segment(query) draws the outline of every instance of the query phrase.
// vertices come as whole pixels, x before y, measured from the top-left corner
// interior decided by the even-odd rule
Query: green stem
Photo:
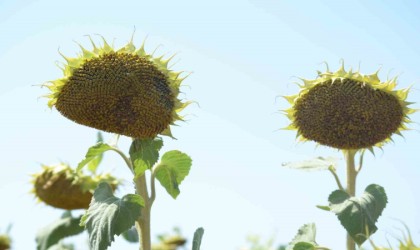
[[[151,209],[156,196],[155,189],[155,176],[152,171],[150,182],[151,188],[151,194],[149,198],[149,196],[146,179],[146,175],[144,174],[136,179],[135,183],[136,189],[136,193],[142,196],[144,200],[145,205],[142,209],[141,214],[136,223],[136,227],[138,231],[141,242],[141,250],[151,250]]]
[[[134,170],[133,165],[131,161],[122,151],[117,148],[118,147],[113,146],[112,149],[114,151],[120,155],[123,159],[131,172],[134,174]]]
[[[334,167],[332,166],[331,165],[328,169],[333,176],[337,184],[339,189],[344,191],[344,189],[338,176]]]
[[[357,150],[345,150],[344,153],[347,169],[347,193],[351,196],[355,196],[356,188],[356,182],[357,172],[355,166],[355,161],[354,159],[357,152]],[[349,234],[347,234],[347,250],[356,250],[355,242]]]
[[[141,246],[140,250],[151,250],[151,226],[150,222],[151,218],[151,206],[153,202],[149,197],[147,188],[146,177],[144,173],[142,176],[140,176],[135,180],[136,192],[138,194],[144,199],[145,206],[142,208],[141,215],[138,219],[136,223],[136,227],[138,231],[141,242]]]

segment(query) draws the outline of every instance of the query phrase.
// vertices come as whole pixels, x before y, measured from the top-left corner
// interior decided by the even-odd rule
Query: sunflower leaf
[[[298,232],[291,242],[289,244],[286,249],[287,250],[313,250],[318,245],[315,241],[316,233],[316,227],[314,223],[308,223],[310,224],[306,224],[299,228]]]
[[[95,173],[97,169],[97,168],[101,162],[103,158],[103,152],[102,152],[91,160],[87,165],[88,170],[93,173]],[[99,133],[98,131],[97,136],[97,143],[103,143],[103,137],[100,131]]]
[[[139,242],[139,236],[137,231],[135,227],[131,227],[131,228],[124,232],[123,233],[122,235],[124,239],[131,243],[134,243]]]
[[[89,148],[87,153],[86,154],[84,159],[78,164],[77,171],[81,170],[85,165],[98,158],[99,157],[103,158],[102,157],[102,154],[106,151],[111,150],[114,148],[108,144],[102,143],[101,142]],[[97,165],[93,167],[95,168],[95,171],[97,166]]]
[[[159,152],[163,145],[163,142],[161,138],[155,138],[153,139],[135,139],[131,144],[129,152],[131,160],[133,163],[135,175],[137,177],[142,175],[147,169],[151,169],[158,160],[159,156]]]
[[[114,241],[114,235],[119,235],[132,227],[137,219],[140,215],[141,209],[144,205],[144,201],[139,195],[131,194],[126,195],[120,199],[114,196],[111,186],[105,182],[101,182],[93,194],[92,201],[89,208],[83,216],[81,220],[81,225],[86,227],[88,231],[90,245],[92,250],[103,250],[110,246],[112,241]]]
[[[44,250],[51,249],[51,247],[56,245],[61,240],[67,237],[71,236],[76,235],[84,231],[84,228],[79,225],[81,217],[74,218],[70,216],[66,216],[59,219],[50,224],[43,228],[37,233],[36,240],[37,246],[37,250]]]
[[[331,211],[335,213],[343,226],[359,246],[365,242],[368,237],[376,232],[377,228],[375,224],[377,220],[386,206],[387,198],[384,188],[375,184],[370,184],[365,190],[364,194],[360,197],[350,197],[345,191],[337,190],[331,193],[328,199],[330,203],[329,208],[330,206]]]
[[[284,167],[302,170],[307,171],[324,170],[328,170],[331,166],[335,168],[337,164],[337,159],[333,157],[316,157],[316,158],[309,160],[302,161],[296,162],[291,162],[283,163],[282,166]]]
[[[192,250],[200,250],[201,243],[204,232],[204,229],[200,227],[201,228],[199,228],[195,231],[193,239],[193,243]]]
[[[160,162],[154,170],[154,174],[161,184],[171,196],[175,199],[180,194],[179,186],[183,180],[188,174],[192,164],[191,158],[187,155],[177,150],[173,150],[165,153],[162,157]]]
[[[299,242],[294,245],[293,250],[316,250],[316,245],[312,243],[308,242]]]

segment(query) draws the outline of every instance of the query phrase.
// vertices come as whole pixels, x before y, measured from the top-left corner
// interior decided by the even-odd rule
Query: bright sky
[[[54,63],[62,60],[57,50],[71,57],[80,51],[75,41],[89,47],[88,35],[100,34],[119,47],[128,42],[136,26],[135,40],[138,45],[148,35],[146,48],[150,53],[161,44],[156,54],[177,53],[175,69],[194,72],[185,82],[183,97],[200,103],[185,109],[188,121],[173,129],[177,141],[166,137],[164,150],[179,149],[194,158],[192,170],[181,186],[181,193],[176,202],[160,187],[152,216],[152,235],[168,232],[175,226],[179,226],[185,235],[191,238],[195,229],[201,226],[205,228],[202,250],[239,249],[248,234],[257,234],[267,239],[274,235],[277,243],[288,243],[302,224],[316,222],[318,243],[334,249],[344,249],[345,233],[334,215],[314,207],[319,204],[327,204],[328,194],[336,188],[333,178],[325,172],[304,173],[282,168],[281,163],[321,156],[343,157],[335,150],[323,147],[316,148],[314,143],[296,144],[294,132],[281,130],[289,121],[277,111],[288,108],[288,103],[278,96],[297,93],[296,76],[314,79],[317,70],[324,70],[323,60],[328,62],[331,69],[336,69],[343,58],[347,67],[360,68],[362,73],[372,73],[382,66],[380,77],[399,75],[400,89],[415,84],[408,101],[420,102],[420,76],[419,71],[420,45],[420,1],[282,1],[278,0],[146,1],[136,0],[106,1],[0,0],[0,116],[0,143],[2,171],[0,175],[0,230],[5,230],[9,223],[13,223],[12,235],[15,250],[34,249],[36,231],[56,218],[63,212],[38,203],[30,193],[30,174],[40,171],[40,163],[51,164],[63,161],[75,166],[83,157],[88,147],[96,142],[96,130],[73,123],[46,106],[47,100],[39,97],[48,92],[36,85],[61,77],[61,72]],[[388,145],[374,157],[368,155],[358,183],[358,194],[371,182],[384,186],[390,201],[379,221],[379,230],[373,238],[379,245],[394,233],[399,234],[394,228],[403,226],[392,218],[402,219],[411,229],[413,236],[420,243],[420,200],[418,196],[418,183],[420,179],[420,136],[418,123],[410,126],[415,130],[404,133],[405,138],[394,137],[395,143]],[[122,160],[112,153],[107,154],[100,168],[127,180],[125,187],[119,190],[118,197],[132,191],[129,174]],[[137,249],[120,238],[109,249]],[[86,235],[69,240],[78,244],[77,249],[85,250]],[[129,139],[123,138],[120,147],[128,152]],[[339,170],[344,181],[344,164],[341,160]],[[420,114],[413,114],[413,121],[420,122]],[[113,137],[105,133],[106,140]]]

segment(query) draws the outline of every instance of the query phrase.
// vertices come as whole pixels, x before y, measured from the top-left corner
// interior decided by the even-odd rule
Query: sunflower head
[[[182,102],[178,97],[180,84],[186,78],[180,77],[183,72],[174,72],[168,68],[168,64],[172,57],[168,59],[161,57],[156,58],[145,52],[144,43],[140,48],[136,48],[132,40],[122,48],[115,50],[103,38],[103,47],[98,46],[91,40],[94,49],[90,51],[80,46],[82,51],[77,57],[71,58],[63,56],[67,63],[62,67],[64,77],[44,84],[50,89],[48,106],[51,107],[55,106],[60,113],[74,122],[101,130],[137,138],[153,138],[159,134],[171,136],[170,127],[178,120],[183,120],[178,113],[189,104]]]
[[[300,84],[300,92],[295,95],[285,97],[292,106],[284,112],[291,122],[287,129],[296,130],[300,141],[312,140],[320,144],[343,150],[373,149],[373,147],[382,147],[386,142],[391,141],[392,134],[401,134],[402,130],[407,130],[407,125],[410,121],[408,115],[416,111],[408,107],[411,103],[406,101],[410,89],[395,90],[397,77],[381,82],[378,76],[378,71],[370,75],[364,75],[359,72],[346,71],[343,64],[338,71],[334,72],[327,71],[323,73],[318,71],[318,77],[313,80],[302,79],[304,84]]]
[[[64,164],[52,166],[43,166],[43,171],[37,174],[33,175],[33,179],[32,182],[34,186],[33,193],[42,201],[48,205],[54,207],[68,210],[77,209],[87,209],[89,206],[93,192],[100,182],[104,181],[110,184],[114,189],[118,186],[119,181],[110,175],[106,174],[91,176],[83,175],[80,171],[76,171]]]
[[[0,250],[9,250],[11,246],[11,240],[9,236],[7,235],[2,234],[1,236],[0,234]]]

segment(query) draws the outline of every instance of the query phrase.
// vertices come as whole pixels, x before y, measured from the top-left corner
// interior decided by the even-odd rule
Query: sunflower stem
[[[357,152],[357,150],[345,150],[344,152],[344,156],[346,161],[347,171],[347,193],[351,196],[355,196],[356,188],[356,181],[357,173],[355,166],[355,156]],[[347,234],[347,250],[356,250],[355,242],[349,234]]]
[[[145,205],[141,212],[141,216],[137,219],[136,226],[139,235],[139,239],[141,239],[141,245],[140,250],[151,250],[151,207],[153,202],[149,196],[147,187],[146,176],[144,173],[135,180],[136,192],[138,194],[144,199],[144,203]]]

